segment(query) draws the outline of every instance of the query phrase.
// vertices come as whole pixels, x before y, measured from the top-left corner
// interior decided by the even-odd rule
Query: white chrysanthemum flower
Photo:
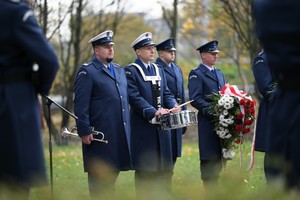
[[[233,104],[234,102],[234,98],[232,97],[230,97],[228,101],[230,101],[228,102]]]
[[[229,103],[225,103],[224,106],[224,108],[228,110],[228,109],[232,108],[233,105]]]
[[[229,130],[226,129],[220,126],[219,128],[218,126],[218,130],[217,128],[216,133],[220,138],[225,139],[227,134],[228,134]]]
[[[227,130],[223,127],[219,127],[218,129],[221,131]]]
[[[223,96],[224,98],[228,98],[231,97],[227,94],[224,94]]]
[[[224,100],[224,104],[230,104],[229,98],[227,98]]]
[[[224,116],[228,115],[228,110],[223,110],[223,115],[226,115]]]
[[[226,137],[226,133],[224,131],[220,131],[219,133],[219,137],[223,139]]]
[[[220,122],[221,121],[224,121],[225,120],[225,116],[221,114],[219,117]]]
[[[224,122],[220,121],[220,124],[224,127],[228,127],[228,124]]]
[[[218,103],[220,106],[224,105],[224,101],[221,97],[218,101]]]
[[[232,137],[232,135],[230,134],[228,134],[223,138],[228,139]]]
[[[223,157],[226,159],[233,159],[234,155],[235,157],[235,152],[231,149],[228,150],[224,148],[222,150]]]
[[[227,118],[225,122],[228,124],[233,124],[235,122],[233,120],[228,118],[228,120]]]

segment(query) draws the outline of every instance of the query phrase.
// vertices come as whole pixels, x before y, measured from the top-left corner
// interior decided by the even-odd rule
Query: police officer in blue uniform
[[[223,73],[218,69],[214,67],[218,57],[218,41],[213,40],[197,48],[201,56],[202,62],[198,67],[191,70],[188,81],[189,97],[191,100],[195,100],[190,104],[198,110],[198,138],[200,157],[200,164],[201,178],[203,182],[205,188],[212,183],[217,181],[222,168],[222,152],[220,144],[220,140],[218,136],[215,132],[212,120],[213,120],[213,116],[209,113],[209,109],[211,106],[208,96],[214,92],[218,92],[225,84],[225,79]]]
[[[268,151],[281,159],[282,167],[280,170],[284,175],[285,186],[289,189],[294,189],[299,190],[300,186],[300,158],[299,160],[300,151],[299,147],[300,141],[300,103],[300,81],[299,77],[300,55],[300,39],[299,41],[300,30],[299,22],[295,20],[300,18],[300,2],[289,0],[284,1],[276,0],[265,0],[263,1],[255,1],[254,8],[255,27],[257,35],[265,50],[270,68],[273,70],[278,82],[278,88],[274,94],[274,100],[269,114],[271,123],[269,130],[271,136],[268,142]]]
[[[154,48],[155,43],[152,42],[152,35],[149,31],[140,35],[131,45],[137,56],[135,62],[130,64],[125,68],[128,82],[128,86],[130,107],[131,124],[132,130],[132,141],[131,145],[133,168],[135,171],[135,187],[138,198],[143,198],[157,194],[157,189],[164,191],[168,191],[170,186],[167,185],[166,178],[172,170],[173,166],[171,140],[171,134],[169,130],[163,130],[157,122],[157,117],[164,114],[168,114],[171,108],[174,108],[177,104],[175,98],[169,90],[167,86],[164,70],[151,62],[154,58],[155,51]],[[176,108],[177,113],[181,108]]]
[[[276,86],[275,76],[268,64],[265,51],[261,51],[255,58],[253,64],[253,72],[257,86],[259,91],[262,96],[260,103],[258,112],[256,125],[255,150],[261,152],[265,152],[264,161],[264,168],[265,176],[268,183],[278,176],[278,172],[275,161],[267,150],[268,141],[272,134],[270,134],[268,130],[272,123],[269,119],[268,113],[272,106],[272,101]]]
[[[74,113],[78,118],[76,122],[78,133],[82,140],[83,157],[84,165],[84,171],[88,173],[88,177],[89,189],[91,197],[98,199],[107,195],[111,195],[114,190],[114,185],[119,174],[119,172],[131,169],[130,148],[130,124],[128,100],[127,85],[127,81],[124,68],[113,62],[114,53],[112,37],[113,37],[113,32],[109,30],[101,33],[93,38],[89,42],[93,45],[94,56],[91,62],[83,64],[78,70],[75,85]],[[93,127],[95,131],[102,132],[108,143],[96,141],[93,139],[101,139],[102,136],[93,135]]]
[[[59,66],[57,56],[41,30],[32,11],[26,3],[21,1],[0,0],[0,21],[2,28],[0,34],[1,49],[0,50],[0,153],[1,162],[0,169],[0,184],[7,184],[14,187],[20,187],[24,190],[26,199],[30,188],[47,182],[46,170],[41,135],[41,125],[40,110],[38,98],[38,93],[44,96],[48,94],[53,82]]]
[[[167,85],[169,89],[174,96],[178,104],[186,103],[185,102],[184,81],[182,71],[180,67],[174,63],[175,57],[176,49],[174,45],[174,38],[170,38],[156,44],[156,49],[158,53],[158,57],[156,60],[157,65],[164,69],[167,81]],[[173,169],[177,159],[177,157],[181,157],[182,149],[182,135],[186,132],[186,127],[184,128],[172,129],[171,132],[172,147],[173,163]],[[186,106],[182,106],[182,110],[186,110]],[[172,178],[173,173],[172,172],[170,179],[171,183]]]

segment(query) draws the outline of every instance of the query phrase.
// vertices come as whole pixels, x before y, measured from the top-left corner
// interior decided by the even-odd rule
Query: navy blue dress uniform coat
[[[131,124],[132,132],[131,139],[132,137],[131,144],[133,168],[135,170],[151,171],[153,172],[170,170],[173,168],[171,144],[171,134],[169,130],[162,130],[159,124],[152,124],[149,122],[154,116],[157,110],[154,106],[154,102],[155,100],[152,91],[152,83],[148,81],[146,83],[144,80],[138,69],[133,65],[129,65],[125,67],[128,83],[128,87],[130,107]],[[159,67],[159,73],[161,77],[161,90],[160,94],[161,98],[161,107],[170,109],[177,105],[174,97],[167,87],[165,76],[163,69]],[[150,74],[138,57],[135,61],[144,71],[145,75],[149,76]]]
[[[267,142],[269,137],[268,134],[268,129],[271,123],[267,114],[272,105],[272,96],[274,92],[275,83],[275,79],[273,73],[271,73],[271,70],[268,65],[265,52],[261,52],[254,60],[253,65],[253,72],[258,89],[262,97],[259,107],[257,118],[256,128],[255,151],[267,152]]]
[[[171,63],[172,67],[172,68],[168,66],[165,62],[163,62],[161,58],[157,57],[156,64],[164,69],[166,77],[167,83],[167,85],[170,91],[174,96],[174,97],[179,105],[180,104],[185,103],[184,82],[182,71],[180,67],[173,63]],[[171,131],[172,147],[173,158],[180,157],[181,157],[182,153],[182,139],[183,131],[187,129],[185,128],[180,128],[176,129],[172,129]],[[186,106],[182,106],[182,110],[186,110]]]
[[[213,119],[212,115],[208,111],[211,105],[207,96],[215,92],[220,91],[225,84],[225,79],[223,74],[220,70],[215,68],[217,79],[208,68],[201,63],[197,68],[191,70],[188,81],[189,96],[190,100],[195,100],[190,104],[198,110],[198,137],[200,156],[200,160],[220,160],[222,155],[219,136],[215,133],[212,121]]]
[[[279,163],[280,167],[288,166],[288,168],[280,168],[281,172],[285,174],[285,186],[291,189],[295,189],[299,190],[300,186],[300,158],[299,160],[300,150],[299,148],[300,140],[300,90],[299,68],[300,64],[300,42],[299,38],[300,32],[300,28],[298,20],[300,16],[300,2],[289,0],[284,1],[276,0],[266,0],[262,1],[255,1],[254,9],[255,27],[257,35],[266,52],[269,65],[274,72],[279,89],[275,92],[269,116],[272,123],[270,130],[271,137],[268,146],[268,152],[274,154],[282,159]]]
[[[0,21],[1,25],[0,40],[1,45],[0,52],[0,158],[1,162],[0,167],[0,182],[5,182],[10,179],[26,186],[35,186],[39,181],[46,183],[47,180],[45,162],[41,137],[41,120],[39,103],[37,93],[43,94],[48,94],[59,66],[57,57],[53,49],[49,44],[42,31],[38,25],[31,9],[23,2],[13,2],[6,0],[0,0]],[[32,73],[34,62],[39,66],[38,72]]]
[[[92,62],[82,65],[78,71],[75,84],[75,88],[74,111],[79,120],[76,121],[79,136],[87,135],[91,133],[91,126],[97,131],[103,132],[108,143],[102,143],[94,140],[90,145],[82,144],[83,152],[84,170],[90,173],[93,162],[98,160],[104,162],[114,168],[113,169],[122,171],[131,169],[130,150],[130,127],[129,108],[127,90],[127,81],[124,68],[123,68],[116,64],[111,62],[111,64],[114,69],[115,78],[106,66],[95,57],[94,57]],[[98,136],[94,136],[94,138],[102,138]]]

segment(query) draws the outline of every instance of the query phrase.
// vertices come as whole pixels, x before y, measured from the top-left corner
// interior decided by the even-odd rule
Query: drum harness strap
[[[146,76],[143,70],[139,65],[135,63],[131,63],[130,65],[132,65],[136,67],[140,72],[145,82],[146,81],[151,81],[152,85],[152,92],[155,100],[157,101],[154,101],[154,107],[157,107],[155,108],[160,109],[161,107],[161,98],[160,94],[161,88],[161,78],[159,75],[159,71],[158,66],[154,63],[152,63],[154,67],[156,74],[155,76]],[[155,116],[151,121],[150,119],[150,123],[155,124],[160,124],[160,123]]]

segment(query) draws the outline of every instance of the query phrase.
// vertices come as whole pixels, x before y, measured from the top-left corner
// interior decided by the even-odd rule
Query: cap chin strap
[[[146,81],[151,81],[153,85],[156,84],[156,81],[160,81],[161,79],[161,77],[159,75],[159,71],[157,65],[154,63],[152,63],[154,67],[156,74],[155,76],[146,76],[143,70],[139,65],[135,63],[131,63],[130,65],[132,65],[136,67],[140,72],[145,82]]]

